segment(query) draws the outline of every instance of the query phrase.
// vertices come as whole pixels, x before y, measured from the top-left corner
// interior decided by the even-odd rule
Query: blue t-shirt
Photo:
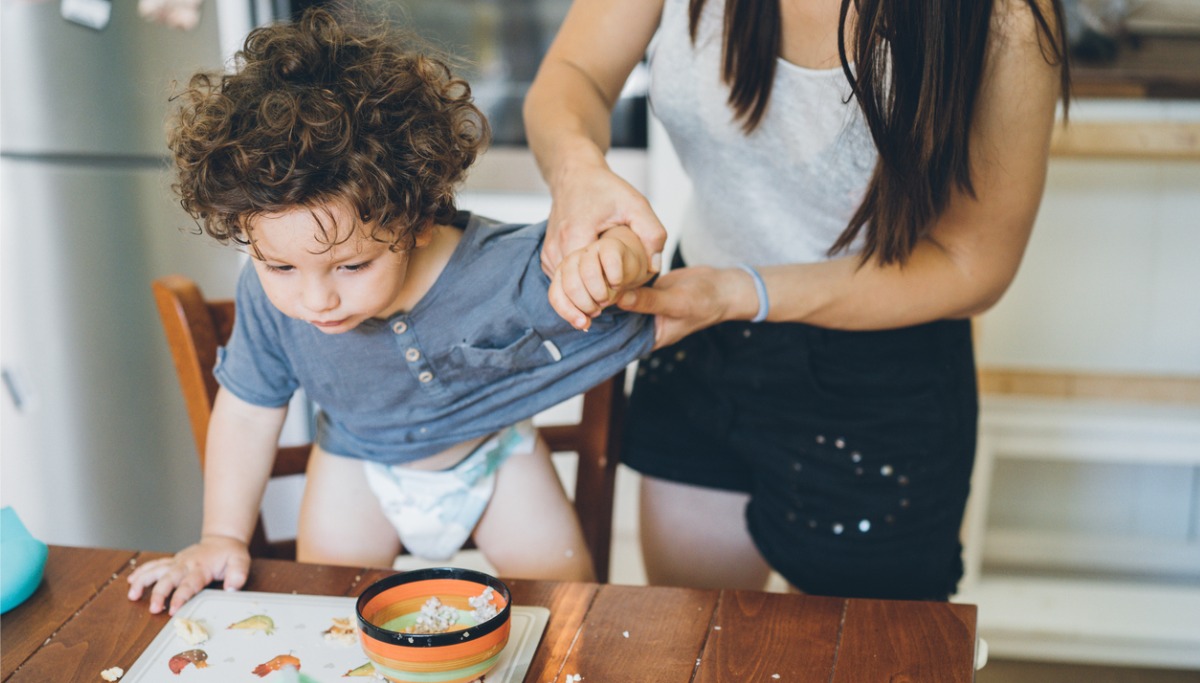
[[[547,296],[549,281],[538,261],[546,224],[504,225],[462,213],[464,235],[437,281],[413,308],[384,320],[370,319],[349,332],[329,336],[308,323],[286,317],[267,300],[252,264],[245,266],[237,286],[235,323],[229,343],[219,351],[215,375],[220,384],[245,402],[266,407],[284,406],[299,386],[318,406],[317,441],[326,452],[392,464],[428,457],[454,445],[505,428],[599,384],[653,347],[653,319],[611,308],[594,320],[588,333],[574,329],[551,308]]]

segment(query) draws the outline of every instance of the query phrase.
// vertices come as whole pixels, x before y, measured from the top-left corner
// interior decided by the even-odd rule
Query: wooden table
[[[776,683],[960,682],[974,680],[976,609],[973,605],[831,598],[749,591],[712,591],[675,588],[517,580],[509,582],[515,604],[549,607],[550,619],[525,681],[558,682],[575,673],[589,683],[713,683],[718,681]],[[29,600],[3,616],[2,681],[35,683],[101,680],[98,672],[116,665],[128,670],[170,618],[147,613],[146,601],[128,602],[126,576],[135,564],[160,557],[161,553],[51,546],[42,585]],[[392,570],[349,568],[266,560],[255,562],[246,590],[353,597]]]

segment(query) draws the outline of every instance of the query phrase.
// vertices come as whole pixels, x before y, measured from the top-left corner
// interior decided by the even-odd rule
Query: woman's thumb
[[[623,310],[640,313],[653,313],[657,294],[651,287],[643,287],[625,292],[617,301],[617,306]]]

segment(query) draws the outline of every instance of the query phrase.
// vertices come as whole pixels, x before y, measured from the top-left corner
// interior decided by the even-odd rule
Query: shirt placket
[[[428,362],[425,354],[421,348],[413,330],[412,321],[405,317],[392,320],[391,329],[395,337],[397,346],[402,354],[412,374],[422,387],[433,388],[436,377],[432,367]]]

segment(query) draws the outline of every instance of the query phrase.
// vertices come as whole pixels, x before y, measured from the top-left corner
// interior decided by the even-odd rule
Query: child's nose
[[[313,282],[306,285],[303,295],[303,302],[306,308],[313,312],[322,312],[330,310],[336,307],[338,303],[338,298],[335,289],[322,282]]]

